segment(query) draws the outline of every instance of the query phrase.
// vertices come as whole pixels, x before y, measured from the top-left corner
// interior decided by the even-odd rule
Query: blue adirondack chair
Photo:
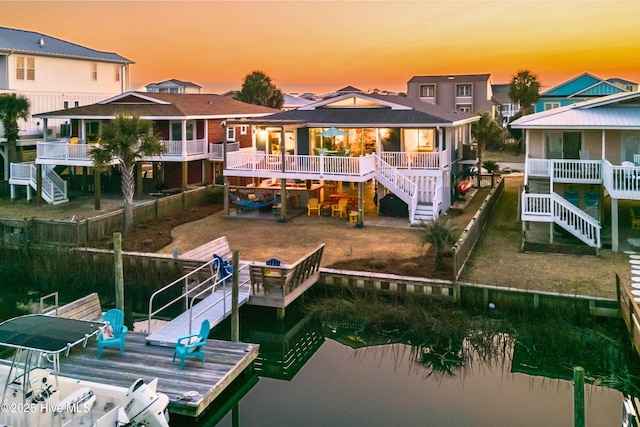
[[[105,323],[98,335],[98,358],[101,357],[103,348],[109,346],[119,346],[120,354],[124,354],[126,336],[128,329],[126,325],[124,325],[124,313],[118,309],[112,309],[103,314],[103,320]]]
[[[180,360],[180,365],[179,369],[182,370],[184,366],[185,360],[188,357],[195,357],[199,359],[204,363],[205,359],[202,349],[203,345],[206,343],[210,330],[210,324],[208,320],[204,320],[201,325],[201,328],[199,333],[195,335],[191,335],[179,338],[174,352],[173,360],[174,362],[177,356]]]
[[[218,277],[220,280],[224,279],[224,283],[228,283],[231,281],[232,277],[233,268],[231,264],[220,256],[216,254],[213,254],[214,261],[213,264],[216,269],[217,269]]]

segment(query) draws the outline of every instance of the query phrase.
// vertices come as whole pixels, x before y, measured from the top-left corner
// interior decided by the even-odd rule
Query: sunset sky
[[[460,1],[224,1],[115,1],[111,2],[91,1],[0,1],[0,26],[35,31],[98,50],[115,52],[135,62],[131,69],[132,89],[140,89],[149,83],[174,78],[199,84],[205,92],[219,93],[240,88],[245,76],[255,70],[262,70],[282,91],[327,93],[350,84],[366,91],[372,89],[406,91],[406,83],[414,75],[490,73],[492,83],[508,83],[518,70],[528,69],[537,74],[544,87],[548,88],[584,72],[589,72],[603,78],[619,77],[640,83],[640,1],[544,1],[540,0]]]

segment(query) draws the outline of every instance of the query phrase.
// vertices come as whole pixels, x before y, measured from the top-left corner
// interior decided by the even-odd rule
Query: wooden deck
[[[188,357],[183,371],[179,370],[179,361],[172,362],[173,349],[164,347],[146,345],[145,334],[129,332],[126,341],[125,353],[121,356],[116,347],[104,349],[101,360],[97,358],[97,341],[91,339],[86,349],[73,350],[69,356],[61,359],[61,374],[65,376],[128,388],[139,377],[148,382],[158,377],[158,391],[167,395],[170,399],[169,412],[192,417],[198,417],[224,389],[247,369],[251,367],[258,354],[259,346],[255,344],[237,343],[215,340],[208,340],[203,349],[206,361],[204,364],[198,359]],[[198,392],[197,397],[189,399],[185,398],[186,392]]]

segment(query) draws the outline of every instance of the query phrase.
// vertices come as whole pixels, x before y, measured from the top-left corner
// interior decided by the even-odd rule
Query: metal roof
[[[46,56],[71,58],[127,64],[132,64],[132,61],[115,53],[98,51],[36,32],[0,27],[0,52],[17,53]]]
[[[530,128],[553,129],[569,128],[574,129],[640,129],[640,92],[625,92],[612,95],[524,116],[511,123],[512,128],[526,129]]]

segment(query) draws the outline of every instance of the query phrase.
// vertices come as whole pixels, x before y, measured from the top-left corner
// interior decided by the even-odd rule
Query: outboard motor
[[[149,385],[145,384],[142,379],[138,379],[130,387],[120,405],[123,409],[130,422],[136,426],[138,424],[151,427],[168,427],[168,421],[164,410],[168,407],[169,400],[167,396],[161,393],[156,393],[155,388],[156,381],[152,382],[153,388]]]

